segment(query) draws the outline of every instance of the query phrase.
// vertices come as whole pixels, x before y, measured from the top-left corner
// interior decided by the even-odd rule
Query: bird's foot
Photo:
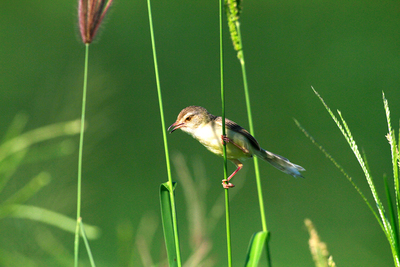
[[[229,138],[225,135],[221,135],[221,140],[223,144],[229,143],[232,142],[230,138]]]
[[[235,185],[231,183],[230,184],[228,179],[224,179],[223,181],[222,179],[222,185],[224,189],[228,189],[234,187]]]

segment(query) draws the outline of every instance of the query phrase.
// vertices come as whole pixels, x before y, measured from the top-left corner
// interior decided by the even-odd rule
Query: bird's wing
[[[261,148],[256,139],[246,130],[236,123],[228,119],[225,119],[225,127],[228,128],[233,131],[240,133],[245,136],[256,149],[261,150]],[[215,120],[215,122],[222,126],[222,117],[217,117]]]

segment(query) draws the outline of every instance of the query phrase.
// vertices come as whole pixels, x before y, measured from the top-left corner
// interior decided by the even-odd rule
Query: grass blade
[[[34,206],[26,205],[13,204],[9,206],[11,212],[10,217],[27,219],[32,220],[51,225],[60,229],[71,233],[75,232],[76,219],[73,219],[65,215],[43,208]],[[100,237],[101,232],[99,228],[95,226],[84,224],[86,235],[88,239],[96,239]]]
[[[250,241],[248,250],[246,258],[245,267],[257,267],[263,251],[264,244],[267,244],[268,234],[268,232],[261,231],[256,233],[255,233],[252,237]]]
[[[2,138],[1,143],[3,143],[21,134],[24,128],[28,121],[28,115],[27,115],[23,113],[18,113],[14,118],[11,124],[7,130]]]
[[[311,141],[314,144],[324,153],[327,158],[333,162],[333,163],[342,173],[353,186],[367,205],[379,224],[382,230],[385,234],[391,246],[392,251],[396,265],[394,266],[400,266],[397,254],[395,248],[394,234],[391,226],[384,214],[384,209],[382,214],[382,211],[378,205],[376,205],[379,211],[380,217],[376,212],[359,187],[355,183],[352,178],[348,175],[335,159],[318,143],[316,141],[301,125],[296,119],[295,121],[296,124]]]
[[[38,128],[25,133],[19,135],[13,138],[8,140],[0,145],[0,162],[2,161],[11,155],[22,151],[37,143],[38,143],[55,138],[70,135],[74,135],[80,132],[80,120],[71,121],[53,124]]]
[[[400,221],[400,202],[399,175],[398,171],[399,165],[398,167],[399,157],[399,151],[396,143],[396,139],[394,130],[392,129],[390,115],[390,111],[387,99],[386,100],[385,96],[383,92],[382,94],[384,105],[385,112],[387,120],[388,130],[387,138],[389,142],[391,149],[392,162],[393,170],[393,175],[395,192],[395,196],[397,212],[397,216],[398,216],[397,220]]]
[[[399,255],[397,237],[393,226],[386,216],[385,210],[378,194],[372,177],[365,160],[361,155],[360,151],[356,143],[346,122],[340,112],[339,110],[338,113],[340,120],[336,117],[316,90],[312,87],[313,91],[318,97],[345,138],[359,163],[363,171],[378,210],[379,217],[359,189],[352,180],[324,149],[316,143],[314,139],[296,122],[300,128],[325,154],[345,175],[362,197],[371,210],[379,223],[386,236],[391,248],[394,261],[396,266],[400,267]],[[389,131],[388,139],[391,144],[394,165],[396,165],[398,160],[398,154],[397,149],[393,151],[393,148],[396,148],[395,141],[390,140],[394,138],[394,134],[391,129],[389,111],[386,99],[384,98],[385,111],[388,119]],[[397,210],[399,211],[398,198],[398,182],[395,176],[398,176],[396,167],[394,171],[395,181],[395,186]]]
[[[1,193],[11,178],[14,173],[15,173],[17,169],[21,164],[26,155],[28,150],[27,149],[13,154],[12,155],[0,162],[0,193]]]
[[[147,0],[148,14],[150,30],[150,34],[152,47],[154,67],[156,82],[157,91],[161,123],[165,155],[167,171],[168,181],[168,188],[172,188],[168,191],[170,194],[169,198],[170,204],[174,237],[174,240],[176,256],[176,262],[177,266],[181,267],[180,242],[178,236],[178,231],[176,217],[175,201],[173,187],[174,189],[171,173],[169,154],[168,145],[166,134],[166,129],[164,117],[164,112],[161,87],[159,76],[156,48],[156,46],[153,25],[152,13],[151,8],[151,1]]]
[[[389,212],[390,218],[390,223],[392,227],[394,234],[394,239],[396,247],[397,252],[398,251],[399,237],[398,230],[398,226],[396,222],[396,212],[392,203],[392,200],[390,190],[388,183],[387,177],[388,176],[384,175],[384,183],[386,194]]]
[[[326,151],[324,147],[319,144],[304,128],[296,119],[295,122],[296,124],[302,132],[310,139],[313,144],[317,146],[328,159],[337,167],[346,178],[353,186],[367,205],[377,220],[381,227],[383,231],[385,231],[384,227],[378,215],[370,203],[362,192],[360,188],[356,185],[352,178],[348,175],[340,164]]]
[[[390,234],[390,230],[386,224],[384,208],[378,195],[372,177],[369,172],[363,159],[356,143],[346,122],[340,112],[341,111],[337,111],[341,121],[338,120],[331,110],[327,105],[323,99],[314,88],[312,88],[314,92],[318,97],[323,104],[330,115],[342,133],[354,154],[358,161],[364,173],[366,179],[369,186],[380,215],[385,231],[389,238]]]
[[[175,236],[173,222],[173,216],[170,195],[170,190],[174,190],[176,186],[175,181],[173,184],[173,188],[171,189],[168,182],[167,182],[160,185],[160,198],[161,210],[163,229],[165,239],[165,243],[168,257],[169,266],[171,267],[178,266],[177,259],[179,252],[176,251]],[[176,222],[176,217],[175,220]]]
[[[42,188],[50,183],[51,178],[50,174],[46,173],[47,172],[42,172],[36,176],[29,182],[15,193],[7,199],[0,205],[5,206],[12,204],[20,204],[25,202],[28,200],[38,192]]]
[[[31,147],[36,144],[45,141],[63,136],[73,135],[79,133],[79,120],[72,121],[53,124],[42,127],[23,133],[21,133],[23,128],[26,123],[26,117],[21,115],[17,117],[7,131],[0,144],[0,192],[2,191],[12,176],[25,158],[26,154]],[[36,155],[35,160],[39,159]]]

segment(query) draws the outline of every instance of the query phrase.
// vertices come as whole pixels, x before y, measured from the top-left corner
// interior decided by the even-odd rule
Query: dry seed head
[[[79,17],[79,26],[82,40],[86,45],[92,42],[99,27],[103,19],[113,0],[79,0],[79,11],[78,9]]]
[[[335,264],[329,254],[326,244],[320,240],[319,236],[313,224],[310,219],[305,219],[305,225],[306,225],[310,235],[309,244],[310,250],[314,261],[316,266],[319,267],[335,267]]]

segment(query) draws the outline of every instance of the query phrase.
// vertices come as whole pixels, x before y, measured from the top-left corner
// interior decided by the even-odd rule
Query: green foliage
[[[251,135],[255,136],[255,131],[254,131],[252,114],[250,96],[247,79],[247,75],[241,37],[240,28],[239,18],[241,11],[241,0],[225,0],[225,10],[227,15],[228,25],[234,49],[237,51],[237,56],[239,60],[241,66],[243,82],[243,86],[245,97],[246,106],[248,119],[249,123],[249,130]],[[257,193],[259,202],[261,223],[262,225],[262,231],[268,235],[268,232],[266,219],[261,181],[258,160],[255,156],[254,161],[255,176],[257,187]],[[271,264],[269,254],[269,248],[268,243],[265,244],[266,251],[268,263],[269,267]],[[254,259],[250,260],[253,262],[258,262],[259,258],[257,254]],[[267,238],[263,239],[268,242]],[[252,254],[252,258],[253,256],[256,254]]]
[[[76,135],[79,131],[80,120],[77,120],[54,124],[38,128],[27,132],[22,132],[27,121],[27,116],[19,114],[15,118],[2,139],[0,146],[0,193],[4,193],[9,194],[7,186],[12,179],[19,179],[15,175],[16,171],[24,164],[28,163],[35,163],[48,158],[39,156],[45,151],[53,157],[62,157],[70,154],[74,150],[65,147],[65,139],[59,142],[53,142],[50,144],[39,148],[35,145],[54,139]],[[75,220],[56,212],[40,207],[24,204],[39,193],[41,189],[48,185],[51,181],[51,175],[46,172],[40,172],[27,183],[0,203],[0,220],[10,217],[37,221],[73,233],[75,226]],[[90,225],[85,225],[87,232],[87,238],[91,239],[98,238],[100,232],[98,228]],[[3,257],[2,262],[12,261],[17,254],[8,252],[6,248],[1,248]],[[26,263],[22,266],[35,266],[34,261],[26,257],[20,257],[20,261]],[[30,157],[26,156],[33,153]]]
[[[226,105],[225,98],[224,75],[224,59],[223,40],[223,36],[222,17],[223,11],[222,0],[219,0],[219,37],[220,43],[219,41],[220,50],[219,48],[220,54],[220,88],[221,96],[222,118],[222,135],[225,136],[226,134],[225,122],[226,116],[225,117]],[[231,237],[230,214],[230,204],[229,191],[227,187],[224,191],[225,197],[225,217],[226,233],[227,253],[228,263],[228,267],[232,267],[232,248]],[[226,144],[227,143],[223,142],[223,154],[224,162],[223,166],[224,174],[224,180],[227,180],[228,175],[227,172],[227,157]]]
[[[256,233],[252,236],[252,237],[250,241],[245,264],[246,267],[257,267],[262,254],[262,253],[264,246],[267,242],[268,237],[268,233],[266,232],[261,231]]]
[[[15,117],[15,119],[4,136],[0,145],[0,194],[4,189],[20,165],[24,163],[23,161],[29,149],[36,144],[52,139],[64,136],[74,135],[78,133],[79,125],[79,121],[72,121],[64,123],[59,123],[32,130],[28,132],[22,133],[23,127],[26,122],[26,117],[20,115]],[[38,191],[49,183],[51,179],[50,174],[43,172],[35,177],[28,183],[0,204],[1,213],[0,218],[3,218],[7,216],[18,207],[17,205],[23,204],[38,192]],[[57,144],[51,149],[58,150],[59,148],[59,144]],[[8,213],[4,211],[8,209]]]
[[[175,238],[176,234],[174,230],[174,222],[172,209],[171,202],[171,197],[170,190],[174,191],[177,183],[173,183],[173,188],[171,189],[168,182],[167,182],[160,185],[160,196],[161,212],[163,225],[163,229],[166,247],[168,259],[169,266],[178,266],[177,260],[177,256],[179,253],[175,242]]]
[[[165,155],[167,171],[168,179],[168,187],[171,217],[172,221],[173,232],[174,242],[176,257],[175,258],[177,266],[181,266],[180,245],[178,231],[176,211],[175,206],[174,187],[171,174],[170,161],[169,156],[168,143],[166,135],[166,129],[164,116],[164,112],[161,87],[159,76],[156,50],[156,46],[153,27],[151,7],[151,1],[147,0],[148,14],[150,30],[152,48],[154,65],[155,74],[157,90],[157,94],[160,114],[161,122],[161,129],[163,136],[164,151]]]
[[[380,197],[377,192],[376,187],[367,163],[365,157],[363,157],[352,135],[349,127],[343,117],[340,111],[337,111],[340,119],[338,119],[327,105],[321,96],[312,88],[334,121],[349,145],[359,163],[360,166],[364,173],[365,178],[368,184],[375,203],[374,203],[379,213],[377,213],[361,191],[359,187],[355,184],[353,180],[343,169],[326,151],[323,147],[319,145],[311,135],[296,121],[297,125],[314,144],[318,146],[323,153],[327,156],[344,175],[348,179],[367,205],[377,220],[382,229],[385,234],[390,246],[395,266],[400,267],[399,254],[399,238],[398,227],[400,213],[399,212],[399,207],[400,199],[398,173],[399,163],[399,151],[396,142],[395,134],[391,127],[390,112],[388,102],[383,93],[383,99],[389,132],[387,138],[391,147],[393,174],[393,184],[395,193],[396,211],[393,205],[392,206],[389,186],[385,177],[385,184],[387,204],[389,208],[389,220]]]
[[[182,266],[192,266],[205,267],[216,266],[216,260],[223,249],[214,246],[215,237],[219,234],[217,231],[221,221],[224,217],[224,191],[217,196],[210,191],[210,180],[205,174],[207,170],[199,159],[193,162],[194,172],[190,170],[185,157],[181,154],[177,154],[172,157],[174,168],[177,172],[176,178],[180,186],[180,191],[185,198],[182,202],[185,206],[186,222],[180,222],[188,225],[188,234],[182,238],[190,244],[185,249],[188,256],[182,262]],[[135,240],[137,251],[143,266],[162,266],[166,264],[163,257],[159,260],[152,256],[150,252],[153,245],[152,241],[158,220],[152,216],[146,216],[142,218],[138,228]],[[163,219],[163,228],[166,221],[169,224],[168,229],[163,231],[170,237],[165,237],[167,244],[171,249],[166,249],[174,251],[173,239],[174,241],[170,205],[167,199],[169,199],[168,188],[168,183],[161,184],[160,191],[163,190],[161,199],[165,199],[167,203],[161,203],[162,207],[165,206],[165,216],[166,220]],[[237,180],[235,190],[230,190],[230,201],[235,198],[244,184],[244,180]],[[130,261],[126,266],[136,266],[138,265]],[[211,207],[207,204],[212,200]]]

